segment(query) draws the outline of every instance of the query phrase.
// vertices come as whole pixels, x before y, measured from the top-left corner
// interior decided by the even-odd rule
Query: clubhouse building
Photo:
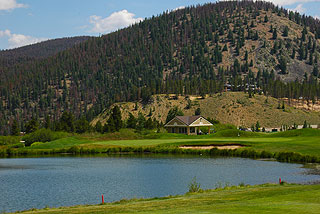
[[[168,133],[178,133],[190,135],[194,135],[201,134],[200,128],[203,127],[208,127],[208,134],[210,134],[210,128],[214,125],[204,118],[205,117],[199,116],[177,116],[163,126],[167,129]]]

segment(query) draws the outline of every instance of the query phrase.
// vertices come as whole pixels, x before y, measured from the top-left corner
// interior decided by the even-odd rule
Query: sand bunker
[[[220,150],[233,150],[238,149],[244,147],[243,145],[234,145],[228,144],[230,145],[199,145],[195,146],[197,145],[180,146],[179,148],[183,149],[187,149],[204,150],[209,150],[215,148],[219,149]]]

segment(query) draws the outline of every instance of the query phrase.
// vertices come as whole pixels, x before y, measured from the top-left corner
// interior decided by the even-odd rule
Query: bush
[[[0,145],[7,145],[16,144],[20,142],[20,137],[14,136],[0,136]]]
[[[25,144],[23,143],[18,142],[20,143],[12,144],[11,143],[10,148],[21,148],[25,147]]]
[[[200,129],[203,134],[207,134],[209,132],[209,128],[207,127],[201,127]]]
[[[196,177],[194,177],[188,186],[189,187],[189,191],[187,192],[191,193],[200,192],[203,190],[200,188],[200,182],[199,184],[196,180]]]
[[[31,147],[41,145],[44,143],[42,142],[35,142],[30,145]]]
[[[214,124],[213,127],[215,132],[226,130],[238,129],[237,128],[237,127],[233,125],[229,124],[225,124],[217,123],[218,124]]]
[[[24,141],[26,146],[30,146],[32,143],[37,142],[49,142],[57,139],[62,138],[67,136],[67,133],[61,132],[54,132],[49,129],[42,128],[44,129],[40,129],[32,133],[25,135],[23,138]]]

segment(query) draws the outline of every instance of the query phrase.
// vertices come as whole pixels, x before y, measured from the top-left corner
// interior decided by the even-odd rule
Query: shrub
[[[286,181],[282,181],[281,180],[280,185],[284,185],[288,183]]]
[[[243,183],[242,181],[240,184],[239,182],[239,187],[244,187],[245,185],[244,181]]]
[[[189,191],[187,192],[191,193],[200,192],[203,190],[200,188],[200,182],[199,184],[196,180],[196,177],[194,177],[188,186],[189,187]]]
[[[20,143],[12,144],[11,143],[10,148],[21,148],[25,147],[25,144],[23,143],[18,142]]]
[[[44,129],[40,129],[32,133],[25,135],[23,138],[24,141],[26,146],[30,146],[32,143],[37,142],[49,142],[57,139],[62,138],[67,136],[67,133],[61,132],[54,132],[49,129],[42,128]]]
[[[31,147],[39,145],[42,145],[44,143],[42,142],[35,142],[30,145]]]
[[[14,136],[0,136],[0,145],[5,145],[16,144],[20,142],[20,137]]]
[[[80,148],[76,146],[72,146],[72,147],[68,149],[68,152],[74,154],[80,153]]]

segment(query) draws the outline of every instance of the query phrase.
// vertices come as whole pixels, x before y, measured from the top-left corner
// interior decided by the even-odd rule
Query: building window
[[[183,128],[179,128],[179,133],[183,134],[187,132],[186,128],[184,126]]]
[[[195,127],[190,127],[190,133],[195,133]]]

